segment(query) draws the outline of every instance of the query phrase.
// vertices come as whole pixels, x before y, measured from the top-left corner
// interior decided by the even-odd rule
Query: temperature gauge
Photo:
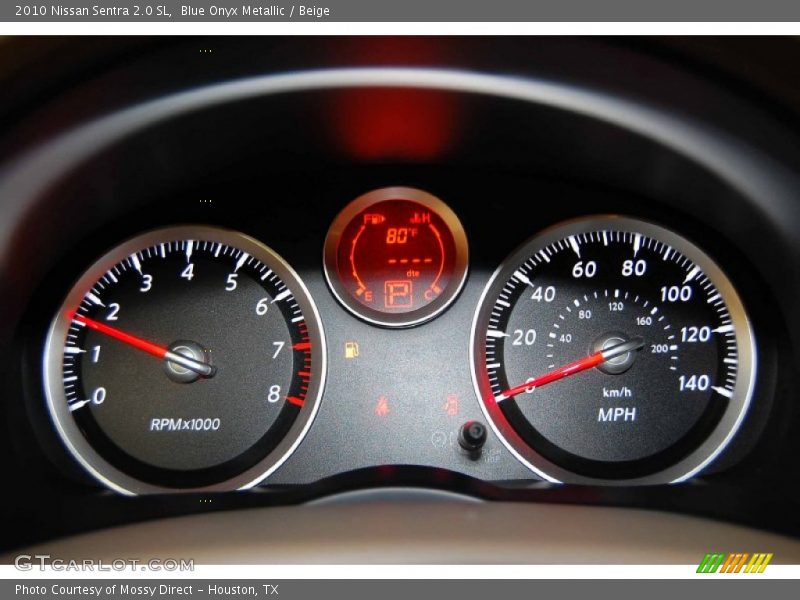
[[[427,321],[442,312],[458,294],[465,280],[468,258],[466,238],[462,225],[451,209],[436,197],[418,189],[402,187],[390,187],[372,191],[351,202],[336,218],[328,234],[325,245],[325,273],[332,290],[341,303],[355,315],[371,323],[391,327],[407,327]]]

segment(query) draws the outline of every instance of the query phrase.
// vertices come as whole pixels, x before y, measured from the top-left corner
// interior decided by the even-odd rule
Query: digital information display
[[[449,207],[436,197],[415,188],[394,187],[376,190],[357,198],[337,216],[326,238],[325,259],[326,276],[336,296],[345,307],[364,320],[384,326],[403,327],[421,323],[434,317],[445,309],[458,293],[465,279],[467,263],[466,237],[461,223]]]

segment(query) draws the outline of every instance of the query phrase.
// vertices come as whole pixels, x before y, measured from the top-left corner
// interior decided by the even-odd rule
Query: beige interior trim
[[[69,559],[160,558],[194,559],[195,564],[359,564],[367,563],[408,564],[475,563],[514,564],[697,564],[707,552],[774,552],[773,563],[800,563],[800,540],[711,520],[659,512],[630,509],[515,503],[470,503],[446,501],[442,502],[365,503],[265,508],[211,513],[145,522],[62,539],[0,556],[0,562],[10,563],[17,554],[49,554],[53,558]]]

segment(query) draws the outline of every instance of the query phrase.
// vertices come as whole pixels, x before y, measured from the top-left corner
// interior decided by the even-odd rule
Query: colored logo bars
[[[697,568],[697,573],[725,573],[729,574],[734,573],[763,573],[769,563],[773,557],[773,553],[732,553],[728,554],[720,553],[707,553]]]

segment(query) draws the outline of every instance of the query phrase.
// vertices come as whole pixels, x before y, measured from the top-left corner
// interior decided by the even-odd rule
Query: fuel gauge
[[[456,297],[465,280],[468,260],[466,237],[462,225],[453,211],[435,196],[418,189],[403,187],[390,187],[372,191],[354,200],[334,220],[325,243],[325,273],[331,289],[341,303],[356,316],[374,324],[390,327],[406,327],[422,323],[440,314]]]

